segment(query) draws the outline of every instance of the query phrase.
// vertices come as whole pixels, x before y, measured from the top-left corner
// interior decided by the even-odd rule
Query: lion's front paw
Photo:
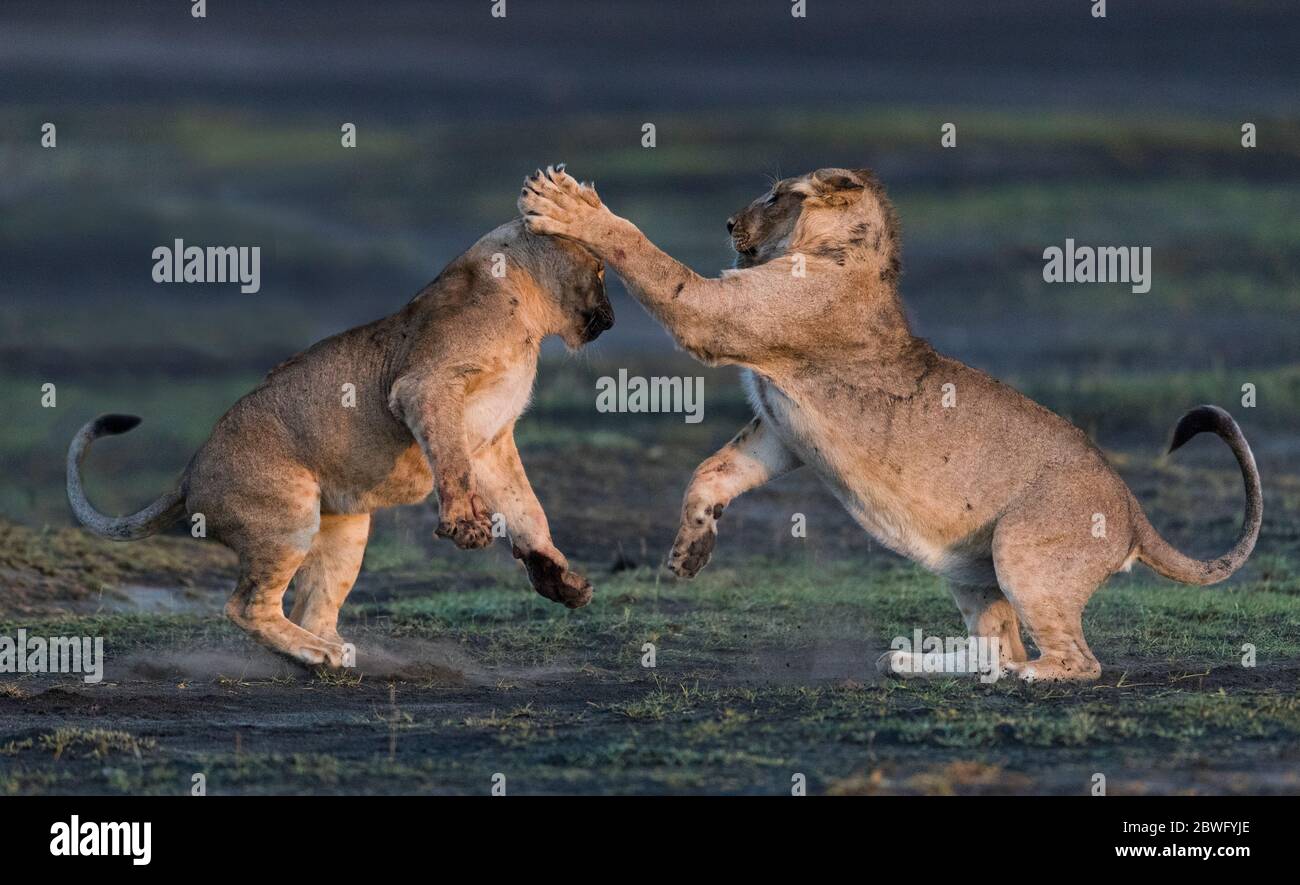
[[[668,564],[671,571],[679,577],[689,579],[695,577],[709,561],[716,542],[716,531],[711,526],[708,530],[698,531],[683,529],[679,532],[670,556]]]
[[[696,576],[709,561],[717,539],[717,523],[722,513],[724,505],[720,503],[712,504],[698,502],[688,504],[684,510],[683,519],[668,561],[668,567],[678,577],[690,579]]]
[[[539,170],[526,179],[517,204],[531,233],[564,236],[582,241],[590,234],[593,223],[604,214],[608,214],[594,189],[577,181],[564,171],[564,165],[549,167],[544,171]]]
[[[522,560],[527,570],[530,582],[536,591],[547,599],[564,604],[567,608],[577,608],[589,604],[593,594],[592,586],[585,577],[569,569],[563,557],[536,550],[525,552],[516,546],[513,551],[515,557]]]
[[[440,506],[440,521],[435,533],[437,537],[450,539],[461,549],[475,549],[488,546],[492,540],[492,526],[489,512],[478,495],[470,495],[468,499],[444,501]]]

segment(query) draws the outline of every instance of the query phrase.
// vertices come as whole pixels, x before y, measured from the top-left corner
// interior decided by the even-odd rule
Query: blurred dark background
[[[1225,546],[1241,511],[1235,466],[1217,441],[1198,441],[1184,463],[1208,472],[1172,476],[1152,459],[1181,410],[1207,400],[1237,413],[1263,467],[1271,518],[1261,545],[1294,546],[1300,501],[1296,431],[1300,394],[1300,205],[1296,59],[1300,57],[1300,22],[1294,2],[1116,1],[1096,20],[1090,2],[807,2],[807,18],[792,18],[787,0],[739,3],[507,1],[507,17],[492,18],[490,2],[209,2],[204,20],[185,2],[6,2],[0,9],[0,494],[0,515],[38,526],[69,524],[62,488],[64,450],[77,426],[100,411],[140,413],[147,423],[127,439],[102,444],[88,466],[91,493],[106,511],[136,508],[171,483],[218,416],[271,366],[323,336],[395,310],[481,233],[512,217],[519,181],[536,166],[562,160],[668,251],[707,274],[731,263],[723,220],[777,177],[829,165],[875,167],[898,204],[904,228],[904,295],[919,331],[943,350],[1007,379],[1097,436],[1152,508],[1168,507],[1177,539],[1183,498],[1211,481],[1226,483],[1221,505],[1184,518],[1213,551]],[[618,325],[576,360],[549,349],[532,414],[520,423],[520,446],[562,545],[592,559],[656,557],[674,529],[677,498],[695,464],[746,420],[734,370],[707,371],[684,358],[636,306],[614,291]],[[635,373],[706,376],[705,421],[596,413],[594,379],[624,367]],[[1152,291],[1137,296],[1125,285],[1044,285],[1041,251],[1070,237],[1083,244],[1152,246]],[[179,237],[194,245],[261,245],[263,289],[153,283],[151,251]],[[823,515],[824,538],[866,543],[810,478],[797,475],[760,494],[743,516],[764,543],[780,544],[792,509]],[[381,520],[375,548],[427,545],[428,514],[417,509]],[[40,408],[41,384],[57,384],[58,408]],[[57,149],[40,147],[42,123],[57,124]],[[340,147],[342,123],[357,124],[357,148]],[[940,148],[940,126],[957,124],[957,147]],[[1240,146],[1244,122],[1258,126],[1258,148]],[[1244,383],[1257,385],[1258,407],[1239,407]],[[656,124],[657,147],[641,147],[643,123]]]

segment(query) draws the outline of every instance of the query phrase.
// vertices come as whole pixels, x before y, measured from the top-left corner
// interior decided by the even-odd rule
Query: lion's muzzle
[[[595,309],[582,315],[583,323],[583,343],[589,343],[614,325],[614,316],[611,305],[606,302]]]

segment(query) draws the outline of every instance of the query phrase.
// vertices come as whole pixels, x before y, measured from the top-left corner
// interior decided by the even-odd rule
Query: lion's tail
[[[114,518],[99,512],[87,500],[81,480],[80,466],[92,442],[101,436],[125,433],[139,424],[141,419],[134,416],[115,414],[101,416],[82,427],[70,444],[67,459],[67,492],[69,501],[77,519],[94,533],[114,540],[125,541],[140,539],[156,533],[181,518],[185,512],[182,492],[179,487],[163,495],[143,510],[129,516]]]
[[[1177,424],[1169,449],[1172,453],[1200,432],[1212,432],[1228,443],[1242,471],[1246,495],[1246,509],[1243,527],[1233,548],[1223,556],[1208,560],[1194,559],[1173,548],[1143,516],[1138,528],[1138,543],[1137,558],[1165,577],[1187,584],[1206,585],[1222,581],[1237,571],[1253,551],[1262,524],[1262,495],[1260,477],[1250,448],[1234,419],[1224,409],[1210,405],[1202,405],[1186,413]]]

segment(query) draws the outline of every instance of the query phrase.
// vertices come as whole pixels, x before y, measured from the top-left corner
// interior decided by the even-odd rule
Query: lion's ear
[[[861,190],[865,185],[851,172],[839,170],[820,170],[814,177],[821,188],[825,191],[850,190]]]
[[[811,176],[815,191],[814,200],[818,205],[831,206],[847,205],[859,199],[865,187],[864,183],[847,170],[819,170]]]

